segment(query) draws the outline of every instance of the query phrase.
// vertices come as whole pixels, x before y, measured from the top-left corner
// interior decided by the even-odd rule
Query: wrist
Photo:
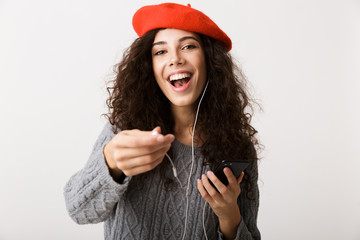
[[[110,157],[109,152],[108,145],[111,143],[109,143],[105,145],[103,149],[103,153],[106,165],[107,165],[110,174],[113,179],[118,182],[120,181],[121,183],[124,179],[124,174],[117,166],[115,161]]]
[[[107,165],[110,170],[114,170],[117,169],[116,163],[115,162],[110,156],[109,150],[109,146],[110,142],[106,144],[103,149],[103,154],[105,161]]]
[[[224,236],[225,239],[233,239],[236,237],[237,229],[240,224],[240,222],[243,220],[239,212],[238,214],[234,214],[231,218],[219,218],[219,224],[220,230]]]
[[[236,229],[239,225],[242,219],[242,217],[240,216],[236,218],[226,219],[219,219],[219,222],[220,228],[232,229]]]

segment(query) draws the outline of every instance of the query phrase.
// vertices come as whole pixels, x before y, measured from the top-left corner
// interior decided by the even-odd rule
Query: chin
[[[170,101],[173,106],[182,107],[192,106],[195,102],[195,100],[193,98],[189,99],[179,99],[178,97],[176,98],[170,99]]]

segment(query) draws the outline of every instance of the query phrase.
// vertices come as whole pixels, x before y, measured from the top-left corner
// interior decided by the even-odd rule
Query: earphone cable
[[[172,167],[173,173],[175,177],[179,183],[179,184],[182,189],[184,188],[181,183],[181,182],[178,177],[177,174],[177,172],[173,162],[169,155],[166,153],[165,154],[166,156],[172,165]]]
[[[202,101],[208,86],[208,83],[210,82],[207,81],[198,105],[194,123],[192,134],[192,162],[190,172],[188,177],[188,181],[186,191],[186,206],[185,219],[184,226],[185,224],[182,240],[186,239],[185,238],[187,225],[188,214],[189,198],[189,194],[190,182],[194,164],[194,137],[197,120],[200,107]]]
[[[202,223],[203,227],[204,235],[206,239],[207,240],[208,240],[208,237],[206,232],[205,223],[205,211],[207,202],[205,201],[203,208],[202,219]]]

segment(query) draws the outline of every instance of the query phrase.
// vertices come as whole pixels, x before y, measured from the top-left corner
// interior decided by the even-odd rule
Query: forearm
[[[74,221],[80,224],[100,222],[106,220],[111,213],[115,205],[118,201],[123,191],[126,187],[115,182],[109,174],[109,170],[105,162],[102,149],[105,144],[111,139],[112,135],[109,130],[109,126],[106,126],[96,142],[88,161],[83,169],[73,175],[67,183],[64,189],[64,194],[67,210]]]
[[[219,219],[219,228],[223,235],[225,240],[234,240],[237,234],[238,226],[239,226],[242,219],[242,218],[238,209],[237,210],[231,218],[227,219]]]
[[[246,240],[260,240],[261,238],[260,233],[257,227],[257,213],[259,205],[259,195],[258,190],[256,184],[254,191],[254,200],[249,200],[244,194],[240,195],[238,204],[240,211],[240,220],[241,221],[237,222],[233,220],[232,224],[225,221],[219,219],[219,225],[218,232],[219,230],[219,235],[218,239],[221,240],[225,239]],[[238,225],[237,226],[234,231],[234,225]],[[233,234],[235,230],[235,236]]]
[[[106,220],[112,211],[114,206],[119,200],[122,188],[127,186],[122,186],[114,181],[110,175],[103,157],[99,151],[92,152],[92,154],[88,162],[84,168],[71,177],[71,178],[66,185],[64,191],[66,206],[70,216],[72,217],[74,221],[80,224],[100,222]]]

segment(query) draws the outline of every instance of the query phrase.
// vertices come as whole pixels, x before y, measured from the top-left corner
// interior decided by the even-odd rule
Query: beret
[[[133,17],[132,22],[133,27],[139,38],[149,31],[160,28],[172,28],[184,30],[198,33],[209,36],[217,40],[225,46],[228,52],[232,47],[232,43],[230,38],[207,16],[200,11],[193,8],[192,9],[189,3],[187,6],[173,3],[164,3],[162,4],[145,6],[136,11]]]

